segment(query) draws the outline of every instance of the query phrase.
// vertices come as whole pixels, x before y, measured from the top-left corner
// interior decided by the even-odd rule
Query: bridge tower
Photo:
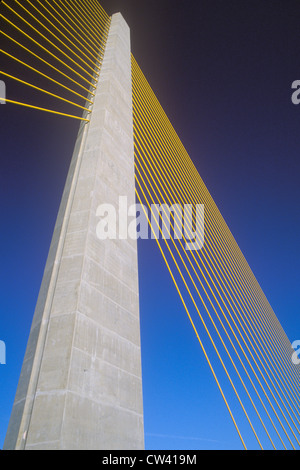
[[[132,107],[130,29],[121,15],[117,12],[111,19],[100,76],[96,90],[90,122],[82,122],[75,147],[56,223],[37,303],[4,447],[6,449],[142,449],[144,444],[140,335],[137,251],[137,242],[131,239],[99,240],[96,233],[98,205],[108,203],[118,208],[119,196],[126,196],[129,205],[135,203],[134,158]]]

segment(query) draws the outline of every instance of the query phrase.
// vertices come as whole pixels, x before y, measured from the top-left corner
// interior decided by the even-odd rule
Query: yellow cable
[[[70,80],[77,85],[87,91],[89,91],[88,90],[63,72],[58,69],[33,52],[17,41],[2,31],[0,29],[0,33],[19,46],[39,60],[41,61],[50,67],[57,72],[61,74],[66,78]],[[41,72],[40,72],[35,69],[32,69],[44,76],[48,79],[55,82],[57,84],[83,99],[91,103],[91,104],[94,103],[90,100],[85,97],[87,96],[82,95],[60,83],[45,75]],[[96,95],[90,91],[89,92],[92,96]],[[17,60],[19,60],[11,56],[9,56]],[[26,65],[27,66],[23,61],[22,64]],[[3,52],[5,51],[0,51]]]
[[[27,82],[20,79],[5,72],[1,71],[0,72],[0,76],[1,74],[8,77],[9,78],[19,82],[25,85],[35,89],[51,96],[56,98],[73,105],[81,109],[88,111],[90,114],[91,110],[87,108],[77,104],[62,97],[45,90]]]
[[[84,30],[84,26],[80,23],[78,23],[78,21],[75,16],[75,21],[70,18],[70,16],[66,12],[67,10],[74,19],[74,15],[70,12],[70,10],[66,4],[65,2],[63,5],[63,9],[61,6],[60,8],[64,13],[68,19],[72,21],[74,25],[78,28],[78,25],[82,31],[83,28]],[[97,47],[101,48],[101,40],[93,35],[90,34],[88,30],[86,30],[84,31],[85,35],[90,37],[93,42],[94,40],[95,45],[97,45]],[[53,1],[55,5],[59,6],[57,2],[54,0]],[[62,3],[61,0],[59,0],[60,2],[61,3]]]
[[[82,78],[82,76],[77,72],[52,53],[26,33],[13,23],[4,16],[5,15],[0,14],[0,18],[1,17],[16,29],[33,42],[56,59],[65,66]],[[88,80],[84,79],[87,83],[95,89],[96,89],[96,86],[90,83]],[[88,89],[85,90],[89,91]]]
[[[79,9],[79,5],[77,4],[72,4],[74,3],[70,4],[70,8],[72,9],[78,20],[82,22],[85,29],[88,28],[95,36],[99,41],[100,45],[100,49],[104,52],[104,48],[101,45],[101,40],[99,40],[99,29],[101,30],[101,34],[105,39],[106,40],[107,39],[107,35],[105,31],[105,28],[106,22],[101,20],[100,21],[95,28],[93,25],[94,21],[94,16],[92,15],[91,14],[87,21],[85,20],[86,14],[81,4],[80,3],[81,10]]]
[[[299,421],[296,416],[293,409],[290,407],[292,412],[297,420],[299,423]],[[277,384],[278,387],[278,383],[272,372],[271,370],[271,372]],[[282,400],[280,394],[279,395],[281,402]],[[284,403],[282,402],[285,408],[286,410],[286,407]],[[278,394],[278,392],[275,386],[275,390],[277,391]],[[289,393],[286,390],[285,388],[286,393]],[[294,427],[296,427],[297,431],[298,430],[296,426]],[[285,387],[283,383],[284,389]],[[294,426],[295,424],[294,422]],[[204,266],[205,268],[205,265]],[[288,410],[287,411],[288,413]]]
[[[20,15],[8,5],[6,4],[4,0],[1,2],[5,6],[19,18],[26,24],[31,28],[38,34],[55,48],[66,57],[81,69],[90,77],[94,80],[94,77],[63,51],[45,36],[40,32]],[[53,57],[71,70],[79,76],[92,87],[96,88],[95,85],[90,82],[78,72],[72,68],[70,66],[60,59],[54,54],[39,44],[39,46],[43,48],[46,51]],[[36,41],[34,42],[38,44]]]
[[[91,8],[92,12],[100,19],[102,18],[102,21],[105,21],[106,25],[109,21],[110,23],[111,18],[105,13],[105,17],[103,18],[104,14],[103,16],[102,12],[97,9],[91,0],[87,2],[87,5],[85,1],[84,4],[86,7],[87,8]]]
[[[93,1],[95,0],[90,0],[90,4],[93,5],[94,5],[94,9],[97,10],[98,14],[105,20],[107,21],[109,18],[109,16],[103,8],[100,3]]]
[[[270,419],[282,443],[284,446],[284,444],[273,422],[268,413],[268,416]],[[266,396],[267,396],[264,389],[263,388],[256,374],[255,374],[256,378],[261,386]],[[246,355],[246,358],[251,367],[253,372],[255,373],[251,365]],[[223,315],[224,315],[226,320],[229,325],[230,327],[230,325],[223,311]],[[203,288],[204,287],[201,282],[201,281],[198,276],[198,280],[201,284]],[[152,169],[151,175],[153,174],[153,170]],[[219,316],[217,315],[219,319],[220,320]],[[152,191],[154,191],[153,189],[152,187]],[[202,271],[201,269],[201,272],[203,275]],[[243,364],[241,360],[242,366]],[[215,300],[217,301],[216,297]],[[217,314],[216,310],[215,313]],[[200,269],[199,265],[198,266]],[[243,349],[242,350],[244,353]],[[220,308],[220,305],[219,306]],[[240,343],[239,344],[240,346]],[[247,344],[246,345],[247,347]]]
[[[52,24],[55,29],[62,34],[64,34],[70,43],[78,50],[92,63],[100,70],[100,64],[97,64],[98,59],[98,55],[94,55],[91,51],[76,38],[73,33],[66,28],[46,7],[44,4],[42,4],[40,0],[36,0],[52,18],[63,28],[67,31],[69,35],[79,43],[80,47],[75,44],[74,43],[71,39],[62,32],[60,28],[59,28],[47,18],[47,16],[43,14],[40,10],[36,10],[51,24]],[[90,57],[85,53],[84,53],[82,49],[86,50],[89,53],[91,57]],[[29,0],[27,0],[33,7],[37,9]]]
[[[36,69],[30,66],[19,59],[13,56],[5,51],[0,49],[0,53],[2,53],[6,55],[19,63],[23,65],[27,68],[35,72],[49,80],[58,85],[77,95],[77,94],[77,93],[70,89],[64,85],[48,76]],[[82,96],[80,95],[78,95],[78,96]]]
[[[63,113],[48,109],[35,106],[24,103],[11,100],[4,98],[0,98],[1,101],[6,101],[6,102],[22,106],[22,107],[26,107],[34,109],[39,110],[50,113],[68,117],[84,121],[89,122],[89,120],[85,118],[79,117],[76,116]]]
[[[280,398],[281,400],[281,397]],[[284,404],[284,406],[285,406],[285,405]]]
[[[92,54],[91,50],[95,54],[94,58],[99,58],[99,50],[97,51],[90,42],[87,42],[85,38],[78,32],[78,28],[77,30],[63,17],[61,13],[59,13],[49,1],[50,0],[45,0],[45,1],[56,14],[75,32],[80,39],[80,40],[84,42],[87,46],[83,46],[84,48]],[[64,25],[51,13],[50,13],[61,26],[68,31],[69,34],[72,34],[72,38],[73,37],[79,42],[80,42]],[[57,6],[63,11],[59,4]],[[40,3],[41,3],[40,0],[36,0]]]
[[[273,426],[277,433],[279,438],[281,438],[274,424],[263,403],[259,394],[256,389],[254,384],[248,373],[248,372],[241,359],[236,349],[213,304],[210,299],[200,278],[187,254],[188,253],[184,250],[185,253],[200,284],[210,302],[213,309],[225,332],[246,373],[266,412]],[[213,296],[224,316],[232,332],[248,362],[258,381],[261,384],[254,371],[251,364],[238,340],[218,301],[211,289],[207,281],[206,282]],[[205,276],[193,254],[191,251],[192,258],[193,257],[202,276],[205,280]],[[153,176],[153,169],[151,166],[151,170],[148,170],[149,174],[151,174],[153,181],[159,192],[160,191]],[[203,304],[203,300],[200,295],[196,285],[191,277],[192,282]],[[151,194],[149,190],[150,196],[156,193],[150,182],[151,188]],[[263,423],[262,424],[274,448],[274,445]],[[137,147],[136,148],[138,154],[142,160],[145,165],[144,160],[142,156]],[[214,326],[215,325],[208,310],[207,309],[207,313],[211,320]],[[135,137],[138,138],[137,131],[135,127]],[[250,396],[249,397],[255,409],[256,409]],[[171,204],[169,197],[167,201]],[[174,220],[173,213],[171,215]],[[135,120],[133,125],[136,125]],[[282,444],[284,445],[283,441],[281,440]],[[146,177],[149,183],[147,175]],[[161,192],[160,194],[161,198],[162,196]],[[260,419],[261,419],[260,415],[258,414]],[[177,224],[175,220],[176,226]]]
[[[190,314],[182,295],[174,276],[167,260],[164,253],[158,240],[156,239],[159,248],[172,279],[189,319],[197,338],[211,371],[219,389],[228,411],[230,415],[236,429],[243,445],[244,449],[247,450],[246,446],[240,432],[231,410],[218,380],[214,370],[207,354],[203,344],[200,338],[196,328],[193,322]],[[139,193],[136,191],[136,195],[142,205]],[[149,226],[151,225],[148,218]],[[143,192],[142,188],[140,187],[141,191]],[[145,214],[148,219],[146,212]]]
[[[18,0],[14,0],[26,11],[43,27],[51,34],[55,37],[55,39],[61,43],[69,50],[78,58],[89,68],[98,76],[100,76],[98,72],[101,69],[95,65],[90,58],[89,58],[73,43],[68,39],[74,47],[80,51],[90,62],[92,62],[93,66],[90,65],[86,62],[72,49],[65,43],[65,40],[63,41],[58,37],[42,23],[27,10],[24,6],[20,4]],[[26,1],[45,19],[51,24],[51,26],[58,30],[61,34],[61,32],[43,13],[29,0]],[[96,69],[98,70],[96,73],[95,70]]]
[[[198,295],[212,323],[223,346],[244,388],[250,401],[259,417],[264,428],[274,448],[274,445],[263,423],[255,405],[249,392],[232,358],[232,357],[227,348],[220,333],[219,332],[213,319],[189,271],[173,239],[172,240],[175,248],[184,267],[187,272]],[[154,200],[152,196],[153,192],[155,195],[155,191],[147,176],[147,180],[151,187],[151,191],[148,190],[147,185],[138,168],[136,164],[135,166],[136,170],[142,182],[154,204]],[[239,400],[246,417],[255,436],[262,450],[261,443],[254,428],[248,415],[243,405],[240,400]],[[208,330],[197,306],[196,308],[199,316],[208,334]],[[231,343],[239,359],[240,358],[226,330],[222,324],[223,328],[227,334],[227,336]],[[198,276],[199,282],[207,297],[209,298],[202,282]],[[178,241],[187,257],[189,259],[187,254],[182,245],[181,239]],[[136,150],[139,156],[143,159],[143,158],[138,148],[136,146]],[[164,219],[162,218],[163,225],[167,228]],[[218,350],[217,352],[219,359],[221,359]],[[233,383],[232,384],[235,392],[237,393]],[[185,237],[183,235],[183,240],[186,241]],[[210,301],[211,305],[213,306],[212,302]],[[216,310],[214,309],[215,313],[217,314]],[[214,344],[213,342],[215,349],[217,349]],[[224,367],[227,371],[225,364]],[[196,305],[195,301],[193,305]],[[166,211],[163,209],[164,213]],[[237,395],[238,399],[240,397]],[[176,226],[177,224],[175,220]]]

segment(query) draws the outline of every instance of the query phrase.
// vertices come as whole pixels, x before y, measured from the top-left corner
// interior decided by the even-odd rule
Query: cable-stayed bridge
[[[195,335],[243,447],[247,449],[247,438],[240,429],[240,421],[245,421],[259,448],[299,449],[299,368],[292,360],[291,344],[204,183],[131,52],[129,28],[120,14],[110,17],[97,1],[69,2],[7,1],[1,4],[1,34],[4,40],[1,52],[19,73],[3,70],[0,75],[33,92],[31,102],[19,101],[8,96],[2,97],[7,103],[80,121],[80,127],[51,245],[5,444],[6,448],[30,449],[65,448],[143,448],[143,410],[138,297],[137,238],[151,238],[157,245],[191,326],[191,334]],[[137,212],[139,218],[129,228],[127,219]],[[272,359],[266,352],[272,347]]]

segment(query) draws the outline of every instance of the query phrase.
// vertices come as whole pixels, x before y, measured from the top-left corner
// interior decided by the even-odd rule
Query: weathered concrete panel
[[[71,164],[55,229],[37,305],[12,415],[4,447],[20,449],[142,449],[144,444],[138,284],[137,245],[133,240],[98,240],[96,232],[97,220],[96,213],[98,205],[110,203],[118,210],[119,196],[127,196],[129,206],[135,202],[131,75],[130,30],[120,14],[112,16],[110,30],[90,123],[82,125]]]

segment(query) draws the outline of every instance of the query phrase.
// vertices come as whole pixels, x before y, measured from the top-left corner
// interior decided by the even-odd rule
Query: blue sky
[[[208,0],[194,2],[103,0],[102,5],[109,14],[120,10],[131,27],[133,53],[175,128],[247,260],[290,340],[300,339],[299,265],[300,261],[299,238],[300,218],[299,214],[300,188],[299,184],[300,108],[291,102],[292,82],[300,78],[299,61],[299,33],[300,9],[297,1],[234,1]],[[4,440],[46,258],[78,127],[74,121],[3,104],[0,108],[1,145],[0,150],[1,165],[0,180],[1,202],[1,259],[0,340],[5,341],[7,349],[7,365],[0,365],[0,449]],[[154,241],[139,242],[140,299],[144,403],[146,446],[153,449],[240,449],[241,445],[170,278]],[[7,95],[24,101],[23,90],[7,80]],[[245,426],[249,446],[255,448],[256,444]]]

